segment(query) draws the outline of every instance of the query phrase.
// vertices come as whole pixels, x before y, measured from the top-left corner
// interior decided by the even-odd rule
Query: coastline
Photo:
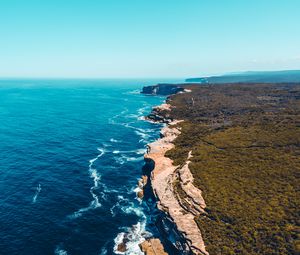
[[[148,144],[148,149],[144,157],[146,163],[143,168],[143,176],[139,182],[139,198],[145,202],[154,201],[155,212],[155,225],[158,233],[145,238],[138,248],[146,255],[185,254],[218,254],[249,253],[267,253],[271,250],[277,254],[281,250],[280,254],[289,254],[299,250],[297,244],[297,226],[295,222],[298,205],[297,196],[297,165],[300,161],[295,157],[299,151],[299,130],[297,125],[299,117],[299,84],[225,84],[216,86],[210,85],[197,86],[195,85],[185,86],[184,93],[170,94],[165,103],[153,108],[144,120],[162,124],[160,139]],[[269,235],[279,236],[279,238],[270,242]],[[153,88],[152,96],[156,94],[158,85]],[[208,207],[203,199],[201,189],[204,193]],[[272,200],[265,199],[271,196]],[[273,210],[275,205],[277,210]]]
[[[166,118],[167,114],[162,115],[159,113],[171,111],[171,104],[165,103],[159,106],[154,107],[150,115],[150,121],[162,123],[167,125],[161,129],[161,138],[149,144],[147,152],[144,156],[145,162],[153,165],[153,169],[148,177],[144,175],[138,185],[142,191],[137,195],[142,198],[144,194],[143,188],[150,182],[155,197],[157,201],[157,208],[167,215],[167,216],[176,227],[178,232],[182,236],[186,243],[183,252],[187,252],[193,254],[208,254],[199,228],[193,218],[201,213],[204,213],[205,203],[200,191],[193,184],[193,177],[189,169],[190,158],[193,156],[191,151],[187,157],[187,162],[182,166],[174,166],[172,160],[164,155],[174,147],[173,141],[180,135],[180,127],[176,126],[183,120],[171,120]],[[154,239],[147,239],[140,246],[145,254],[153,254],[150,250],[155,248],[151,247]],[[182,191],[185,195],[184,197],[180,196],[175,186],[179,184]],[[161,247],[155,254],[168,254],[161,252]],[[151,249],[147,251],[147,247]]]
[[[171,173],[168,178],[163,179],[163,174],[152,175],[150,179],[158,201],[158,207],[169,215],[189,245],[193,245],[182,228],[176,214],[168,208],[175,206],[165,196],[174,193],[184,213],[188,211],[195,215],[194,219],[203,235],[206,248],[210,254],[293,254],[299,252],[299,245],[297,217],[299,205],[299,182],[298,178],[299,170],[299,131],[299,84],[227,84],[215,86],[213,84],[198,86],[194,85],[185,87],[191,89],[192,93],[179,93],[168,97],[167,101],[172,107],[170,111],[154,109],[148,118],[165,121],[169,128],[178,128],[181,134],[171,141],[174,145],[164,154],[173,160],[173,165],[180,166],[174,171],[171,166],[165,165]],[[186,176],[199,189],[203,191],[208,206],[203,214],[197,212],[203,208],[195,206],[195,197],[190,185],[184,185]],[[155,163],[153,173],[157,171],[157,163],[160,158],[152,153],[157,147],[157,143],[149,145],[149,153],[145,156]],[[185,120],[177,125],[170,125],[171,120]],[[157,185],[162,178],[161,184],[166,190]],[[161,136],[168,136],[167,132]],[[276,239],[269,238],[276,235]],[[186,254],[180,250],[179,254]],[[159,156],[163,157],[164,151]],[[189,175],[189,169],[193,175]],[[200,206],[202,200],[198,200]]]

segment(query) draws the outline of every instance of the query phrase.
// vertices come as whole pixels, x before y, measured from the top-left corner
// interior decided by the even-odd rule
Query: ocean
[[[156,212],[154,200],[140,201],[136,195],[137,182],[141,176],[144,163],[143,157],[148,143],[158,138],[161,126],[143,120],[143,116],[147,115],[153,106],[160,104],[164,101],[164,97],[145,96],[139,93],[142,86],[154,84],[158,81],[118,80],[0,80],[0,230],[0,254],[22,254],[26,255],[45,254],[83,254],[88,255],[119,254],[116,248],[123,236],[127,236],[128,254],[141,254],[138,245],[144,238],[158,234],[154,222]]]

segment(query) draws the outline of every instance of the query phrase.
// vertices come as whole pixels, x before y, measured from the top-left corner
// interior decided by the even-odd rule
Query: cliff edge
[[[154,162],[154,169],[152,170],[150,180],[154,194],[157,199],[157,208],[166,213],[176,226],[178,230],[183,236],[187,244],[187,252],[191,252],[193,254],[207,254],[201,233],[194,219],[199,213],[204,213],[205,203],[200,191],[193,184],[193,178],[188,166],[190,162],[188,160],[192,157],[191,152],[187,156],[187,161],[185,165],[181,166],[175,166],[170,158],[166,157],[165,154],[168,150],[171,150],[174,146],[173,142],[180,133],[180,129],[176,125],[182,121],[175,120],[170,121],[165,119],[165,123],[169,124],[161,130],[161,138],[154,142],[148,145],[148,150],[144,157],[146,162],[150,161]],[[169,111],[171,106],[168,104],[164,104],[153,109],[155,117],[154,120],[161,120],[164,118],[157,115],[160,112]],[[179,190],[185,194],[184,196],[179,195]]]

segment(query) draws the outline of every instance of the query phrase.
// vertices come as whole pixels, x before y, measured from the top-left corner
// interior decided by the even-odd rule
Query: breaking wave
[[[100,153],[94,158],[90,160],[89,161],[89,168],[90,178],[94,179],[93,180],[94,185],[90,188],[90,194],[92,195],[93,199],[90,203],[89,206],[82,208],[77,211],[73,213],[74,214],[68,217],[73,218],[77,218],[81,216],[82,216],[83,213],[88,211],[92,209],[97,209],[95,208],[101,207],[101,203],[99,202],[99,198],[97,194],[96,195],[96,191],[99,187],[99,184],[101,179],[101,175],[99,174],[97,170],[94,166],[94,164],[99,158],[103,156],[105,152],[104,149],[98,148],[98,150]],[[105,193],[103,192],[101,192],[101,198],[104,199],[105,197]]]
[[[67,251],[64,250],[58,246],[57,246],[54,252],[55,254],[56,255],[68,255]]]
[[[140,250],[139,244],[146,240],[146,238],[152,237],[151,233],[147,232],[146,229],[146,221],[141,221],[143,222],[139,222],[131,227],[130,228],[126,228],[124,232],[120,232],[116,237],[114,240],[115,244],[113,249],[116,254],[135,255],[141,255],[145,254]],[[122,251],[119,246],[124,246],[126,250]]]
[[[32,202],[33,203],[35,203],[41,190],[41,186],[39,183],[36,189],[36,191],[33,197]]]

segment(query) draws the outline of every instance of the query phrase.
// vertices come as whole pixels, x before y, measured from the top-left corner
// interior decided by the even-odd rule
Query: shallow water
[[[161,104],[165,98],[140,95],[138,92],[143,85],[156,83],[154,81],[54,80],[1,80],[0,85],[0,223],[1,230],[0,254],[113,254],[117,244],[125,233],[129,233],[129,254],[139,254],[138,243],[144,238],[155,233],[155,228],[151,221],[154,210],[150,203],[141,202],[136,197],[136,187],[144,164],[143,159],[146,144],[158,138],[160,126],[142,120],[142,116],[146,115],[154,105]]]

